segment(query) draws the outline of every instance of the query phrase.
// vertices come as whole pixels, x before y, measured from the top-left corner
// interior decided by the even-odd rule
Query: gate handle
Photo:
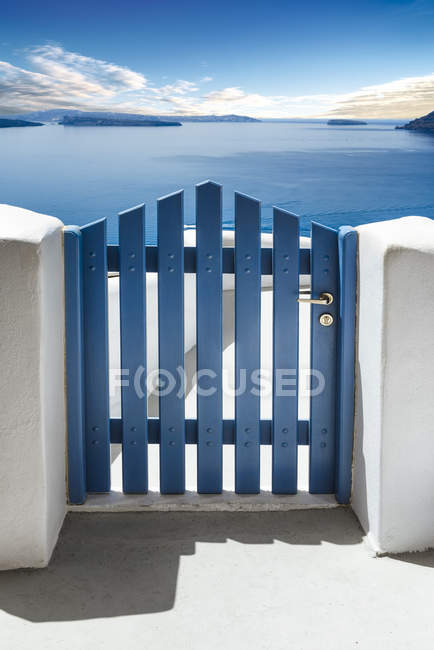
[[[333,301],[333,294],[326,292],[320,294],[320,299],[304,298],[299,298],[296,300],[300,303],[305,303],[323,305],[330,305]],[[302,290],[299,294],[309,294],[312,292],[309,290]]]

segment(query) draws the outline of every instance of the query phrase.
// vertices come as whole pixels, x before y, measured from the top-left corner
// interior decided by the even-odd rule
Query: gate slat
[[[260,394],[253,394],[252,390],[258,392],[258,387],[252,380],[252,374],[260,369],[260,299],[261,279],[260,256],[260,202],[255,199],[236,193],[235,198],[235,386],[238,390],[243,384],[243,373],[245,378],[245,390],[237,391],[235,399],[235,489],[237,493],[259,493],[260,487]]]
[[[121,368],[127,374],[123,375],[122,396],[122,457],[123,489],[124,493],[142,493],[148,490],[147,445],[147,406],[146,383],[146,270],[145,247],[145,223],[144,206],[138,206],[119,214],[119,234],[120,278],[119,282],[120,300]],[[139,388],[135,385],[140,380]],[[143,395],[137,387],[144,391]]]
[[[108,353],[107,267],[106,240],[106,220],[103,219],[81,228],[83,249],[84,345],[85,373],[85,412],[86,434],[86,471],[88,492],[110,492],[110,447],[109,414]]]
[[[158,313],[159,335],[159,370],[177,380],[177,387],[166,394],[161,390],[159,400],[161,436],[160,445],[160,491],[164,494],[184,493],[185,489],[185,417],[184,396],[180,399],[177,394],[179,386],[179,369],[184,370],[184,255],[183,232],[183,190],[158,200]]]
[[[205,376],[200,380],[200,386],[204,389],[215,388],[215,393],[208,395],[201,395],[199,390],[197,400],[198,440],[197,453],[198,471],[197,488],[199,493],[220,493],[222,489],[222,311],[222,187],[212,182],[206,182],[196,186],[196,231],[197,259],[196,263],[197,301],[197,371],[212,372],[212,382],[206,381]]]
[[[272,492],[279,494],[292,494],[297,492],[298,417],[298,319],[299,308],[297,300],[299,292],[299,221],[296,216],[285,211],[275,208],[273,212],[273,391],[273,435]]]
[[[316,387],[322,376],[324,380],[324,389],[317,395],[312,393],[310,403],[310,446],[309,491],[313,493],[335,493],[336,429],[337,360],[337,343],[339,304],[339,278],[338,235],[336,231],[316,223],[312,223],[312,243],[311,262],[312,298],[318,298],[323,291],[333,294],[333,303],[329,305],[312,305],[311,312],[311,369],[313,373],[318,373],[319,377],[312,376],[312,388]],[[333,324],[325,327],[319,323],[320,314],[332,314]]]
[[[354,417],[355,363],[355,330],[356,308],[356,273],[357,233],[352,227],[344,226],[338,232],[340,288],[338,353],[338,371],[337,446],[336,475],[336,498],[339,503],[346,504],[350,501],[351,493]]]
[[[72,504],[83,504],[86,498],[85,428],[84,407],[83,331],[83,293],[82,270],[82,239],[80,229],[74,226],[68,226],[64,231],[65,279],[65,328],[67,400],[68,483],[68,501]]]

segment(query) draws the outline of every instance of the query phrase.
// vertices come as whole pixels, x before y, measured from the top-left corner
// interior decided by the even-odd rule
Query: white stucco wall
[[[356,403],[354,477],[352,504],[372,546],[379,552],[401,552],[434,547],[434,238],[434,221],[420,217],[408,217],[359,227],[358,330],[356,381]]]
[[[0,381],[0,569],[45,566],[49,560],[65,515],[65,413],[64,390],[64,325],[63,224],[57,219],[10,206],[0,204],[0,362],[2,370]]]

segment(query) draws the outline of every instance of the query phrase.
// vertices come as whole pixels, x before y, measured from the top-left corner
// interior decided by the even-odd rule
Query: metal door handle
[[[308,298],[298,298],[297,301],[301,303],[305,303],[323,305],[330,305],[333,301],[333,295],[327,292],[323,292],[318,299]],[[306,290],[304,291],[300,291],[300,294],[311,294],[310,290]]]

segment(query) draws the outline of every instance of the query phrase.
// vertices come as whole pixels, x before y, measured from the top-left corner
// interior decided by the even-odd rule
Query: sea
[[[273,205],[300,215],[301,231],[307,235],[313,220],[337,229],[341,225],[356,225],[414,214],[434,218],[434,135],[395,129],[391,122],[371,122],[364,126],[329,126],[324,122],[255,122],[251,123],[186,123],[181,127],[65,127],[51,124],[43,127],[0,129],[0,203],[10,204],[57,217],[67,224],[82,225],[107,216],[109,244],[118,240],[118,212],[141,203],[146,203],[146,236],[148,244],[156,243],[156,199],[184,188],[185,225],[195,225],[194,185],[210,178],[223,186],[223,215],[225,228],[234,226],[234,191],[262,200],[262,231],[271,232]]]

